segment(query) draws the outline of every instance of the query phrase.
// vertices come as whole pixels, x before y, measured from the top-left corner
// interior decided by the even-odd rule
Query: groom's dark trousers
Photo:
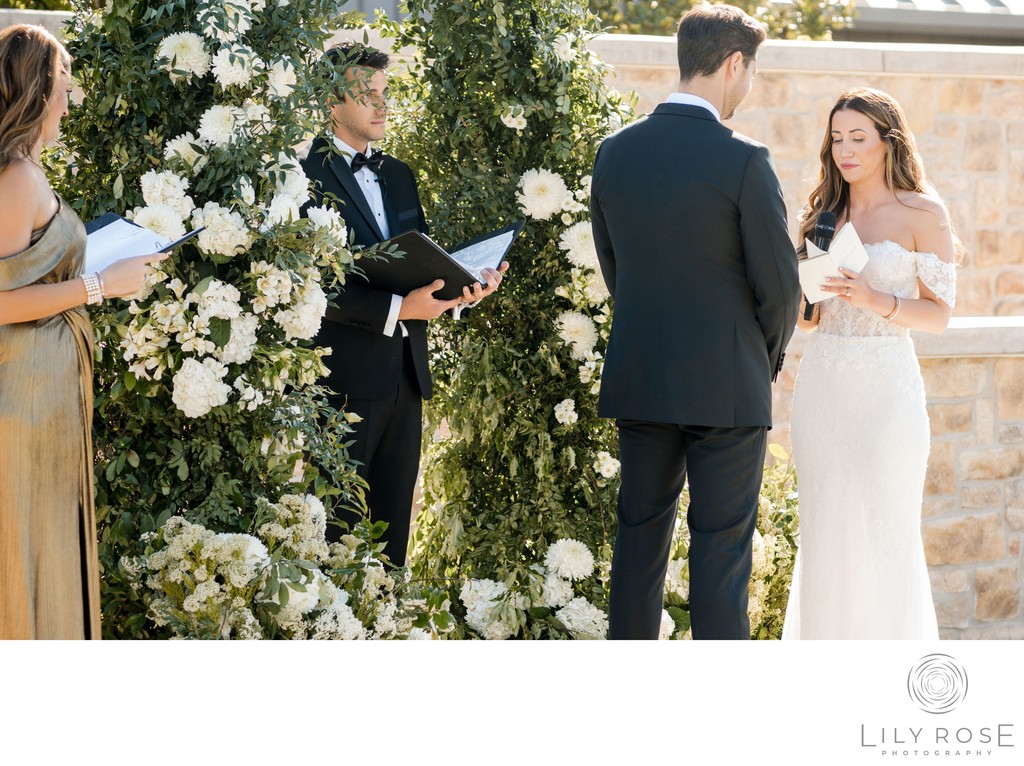
[[[647,117],[610,136],[601,145],[593,168],[591,206],[594,237],[602,272],[614,302],[613,320],[601,385],[598,414],[618,422],[622,474],[618,508],[619,524],[611,570],[610,638],[658,638],[663,590],[680,490],[688,479],[691,501],[688,511],[691,627],[693,638],[748,639],[747,594],[767,431],[771,426],[771,387],[795,325],[800,294],[795,251],[789,237],[782,193],[767,148],[723,126],[710,111],[700,106],[664,102]]]

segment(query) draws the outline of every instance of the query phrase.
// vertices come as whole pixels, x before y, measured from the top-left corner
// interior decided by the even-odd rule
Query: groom
[[[688,512],[691,628],[694,639],[748,639],[747,593],[767,431],[771,425],[771,388],[796,322],[800,294],[795,252],[788,235],[783,195],[767,148],[723,126],[750,90],[765,32],[757,22],[733,6],[696,6],[682,17],[677,31],[680,87],[650,115],[604,140],[594,163],[591,205],[594,236],[604,278],[614,299],[614,315],[599,401],[599,414],[617,421],[622,474],[618,505],[619,524],[612,565],[609,620],[611,639],[655,639],[659,636],[664,584],[679,495],[688,476],[690,496]]]

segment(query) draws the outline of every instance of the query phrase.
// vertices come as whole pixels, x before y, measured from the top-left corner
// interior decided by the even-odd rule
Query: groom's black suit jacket
[[[337,300],[338,309],[329,311],[315,340],[317,345],[332,347],[333,354],[324,358],[330,372],[325,384],[343,396],[353,399],[378,399],[393,393],[401,374],[404,342],[400,327],[391,338],[383,333],[392,302],[392,293],[372,288],[359,276],[351,276]],[[307,157],[300,164],[312,182],[312,198],[306,206],[332,205],[339,210],[349,230],[349,245],[367,247],[384,240],[365,197],[346,160],[322,137],[312,141]],[[393,157],[385,154],[378,176],[382,189],[385,212],[392,237],[413,228],[427,234],[427,226],[413,175],[409,167]],[[405,320],[417,380],[422,398],[429,399],[432,393],[426,336],[427,322],[422,320]]]
[[[800,294],[794,248],[788,236],[783,196],[767,148],[723,126],[705,108],[676,104],[660,104],[652,114],[606,139],[599,149],[593,173],[591,206],[595,243],[604,278],[614,299],[613,322],[600,393],[599,414],[604,417],[712,427],[771,426],[771,388],[796,322]]]

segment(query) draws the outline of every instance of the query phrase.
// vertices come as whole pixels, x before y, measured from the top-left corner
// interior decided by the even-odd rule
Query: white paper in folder
[[[827,277],[842,277],[839,267],[860,273],[870,260],[863,245],[851,222],[847,222],[834,238],[828,251],[823,251],[807,239],[806,246],[809,257],[798,264],[801,288],[811,303],[816,303],[835,297],[836,294],[822,290],[821,286],[827,284]]]

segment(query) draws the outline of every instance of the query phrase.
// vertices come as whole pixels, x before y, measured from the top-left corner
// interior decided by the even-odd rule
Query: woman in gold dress
[[[54,194],[39,163],[43,145],[57,138],[61,119],[67,114],[71,59],[62,45],[42,27],[17,25],[0,31],[0,639],[67,639],[100,637],[99,586],[90,432],[92,411],[92,328],[83,304],[136,294],[143,284],[147,263],[165,258],[161,254],[122,259],[97,274],[83,274],[86,237],[83,225],[67,203]]]

